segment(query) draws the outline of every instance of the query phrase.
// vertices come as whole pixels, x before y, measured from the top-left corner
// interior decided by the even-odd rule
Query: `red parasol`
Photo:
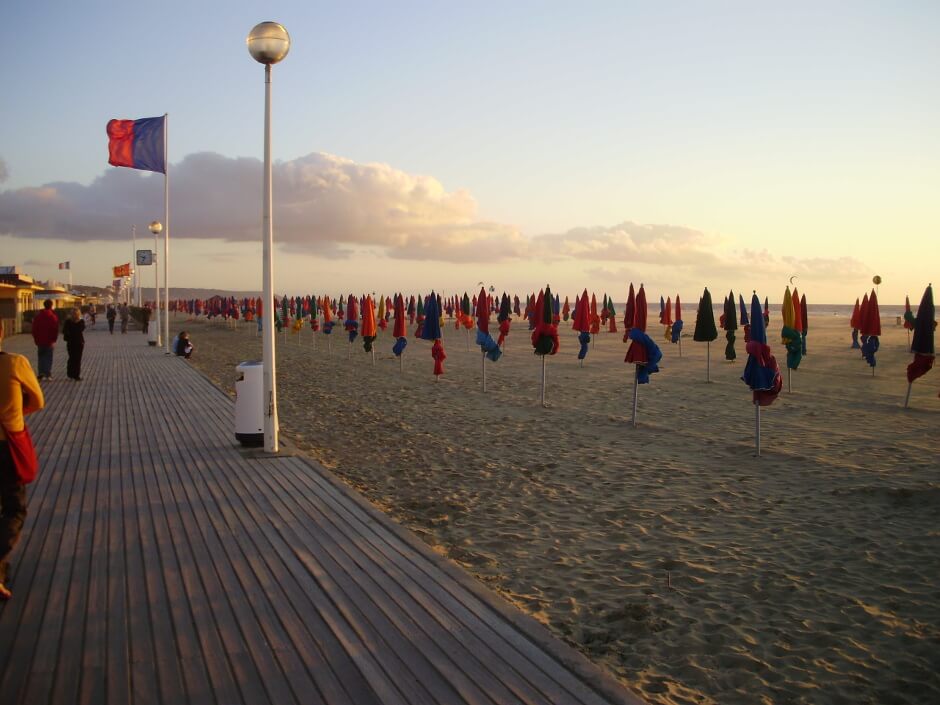
[[[476,302],[476,308],[477,328],[485,333],[489,334],[489,321],[490,311],[486,296],[485,289],[481,287],[480,294],[475,298]]]
[[[628,296],[625,308],[625,312],[623,322],[625,328],[624,333],[623,341],[628,343],[630,330],[634,325],[634,321],[636,316],[637,306],[634,288],[632,281],[629,286]]]
[[[600,330],[600,318],[597,312],[597,306],[596,295],[592,293],[590,305],[590,333],[594,335],[598,334]]]

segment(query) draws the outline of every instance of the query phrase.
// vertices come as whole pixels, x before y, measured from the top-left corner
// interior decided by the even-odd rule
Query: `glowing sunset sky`
[[[57,261],[70,260],[75,283],[110,284],[110,266],[129,260],[131,226],[136,224],[144,248],[149,221],[162,217],[162,176],[107,166],[106,121],[170,114],[171,285],[260,290],[263,70],[247,53],[244,38],[255,23],[269,19],[284,23],[294,40],[288,58],[274,68],[275,286],[277,292],[470,290],[478,281],[521,293],[549,283],[564,295],[587,288],[625,299],[628,282],[644,282],[653,298],[678,292],[692,302],[706,285],[715,293],[752,290],[778,301],[791,274],[812,302],[850,303],[880,274],[883,303],[916,299],[940,269],[940,8],[937,2],[679,2],[271,3],[263,11],[250,2],[131,3],[15,1],[0,6],[5,57],[0,67],[4,96],[0,117],[0,264],[17,264],[39,278],[55,277]]]

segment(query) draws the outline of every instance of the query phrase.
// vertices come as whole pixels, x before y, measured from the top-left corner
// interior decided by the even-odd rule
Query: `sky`
[[[169,115],[170,286],[260,291],[264,70],[248,55],[244,37],[261,20],[281,21],[292,37],[291,53],[273,69],[275,291],[287,293],[471,290],[481,283],[519,294],[545,286],[571,296],[585,288],[624,301],[629,283],[645,283],[649,296],[753,290],[778,302],[791,276],[812,303],[851,303],[881,277],[879,297],[885,304],[917,299],[940,268],[940,7],[937,2],[614,2],[270,2],[263,11],[248,1],[133,3],[6,0],[0,7],[4,98],[0,113],[0,264],[16,265],[39,279],[60,277],[56,263],[69,260],[74,283],[108,285],[112,266],[131,260],[133,226],[139,249],[152,246],[147,224],[163,217],[163,175],[108,166],[105,125],[110,120]],[[152,268],[141,268],[144,283],[152,283]]]

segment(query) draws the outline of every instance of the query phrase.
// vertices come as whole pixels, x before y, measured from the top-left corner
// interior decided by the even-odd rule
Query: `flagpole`
[[[164,247],[163,270],[164,298],[165,313],[164,322],[164,348],[166,356],[170,354],[169,317],[169,294],[168,281],[169,259],[169,235],[170,231],[169,210],[169,172],[168,151],[168,113],[164,114],[164,174],[165,178],[164,199]]]
[[[137,274],[136,251],[136,225],[132,225],[132,257],[131,261],[133,269],[132,290],[132,294],[135,288],[137,289],[137,306],[140,307],[139,286],[139,278]]]

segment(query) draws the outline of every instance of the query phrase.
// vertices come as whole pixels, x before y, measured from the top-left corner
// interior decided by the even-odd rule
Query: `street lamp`
[[[265,65],[264,167],[263,188],[262,236],[263,246],[263,313],[262,317],[263,339],[263,354],[262,359],[264,418],[264,446],[266,451],[274,453],[278,452],[278,427],[276,393],[274,316],[273,307],[273,269],[272,260],[273,238],[272,207],[271,122],[271,66],[285,58],[290,48],[290,38],[286,29],[279,23],[267,21],[257,24],[251,31],[246,39],[249,52],[256,61]]]
[[[158,235],[163,231],[163,226],[161,222],[156,220],[151,222],[149,228],[154,236],[154,242],[153,261],[155,280],[155,309],[156,317],[155,321],[156,329],[156,345],[158,348],[162,345],[161,338],[161,324],[160,297],[158,275],[157,252]]]

